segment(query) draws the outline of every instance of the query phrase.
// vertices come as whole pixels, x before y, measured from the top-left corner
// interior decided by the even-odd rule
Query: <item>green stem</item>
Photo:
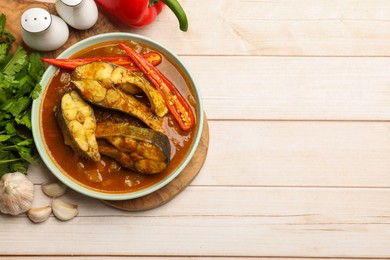
[[[159,0],[161,1],[167,5],[172,11],[178,19],[180,28],[183,31],[187,31],[188,29],[188,20],[186,14],[184,10],[180,4],[177,0]]]
[[[12,146],[8,146],[0,147],[0,151],[8,149],[11,149],[16,148],[16,145],[10,145]]]
[[[22,158],[17,158],[15,159],[2,160],[1,159],[0,164],[5,164],[6,163],[18,161],[23,160]]]

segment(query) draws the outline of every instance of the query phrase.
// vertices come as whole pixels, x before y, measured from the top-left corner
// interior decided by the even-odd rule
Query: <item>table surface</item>
[[[246,1],[240,0],[200,1],[180,0],[189,18],[189,32],[178,31],[177,19],[166,8],[150,27],[127,30],[155,39],[179,55],[194,74],[199,84],[210,129],[210,141],[207,159],[202,169],[191,185],[170,202],[156,209],[137,213],[118,210],[69,190],[64,199],[79,205],[79,216],[69,222],[61,222],[53,217],[41,224],[34,224],[24,215],[13,217],[0,215],[0,255],[14,259],[33,259],[40,256],[54,256],[58,259],[83,259],[87,256],[97,259],[112,259],[112,255],[148,259],[173,259],[214,258],[218,259],[263,258],[344,258],[342,259],[390,257],[390,6],[388,1],[340,0],[256,0]],[[29,176],[35,184],[36,195],[33,206],[42,206],[51,202],[42,193],[40,185],[53,177],[42,165],[30,167]]]

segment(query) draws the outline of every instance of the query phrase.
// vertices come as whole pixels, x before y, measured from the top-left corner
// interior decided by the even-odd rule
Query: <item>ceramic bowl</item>
[[[107,200],[124,200],[138,198],[149,194],[163,187],[173,180],[176,176],[180,174],[187,165],[193,156],[198,146],[202,133],[204,116],[201,96],[196,82],[192,74],[180,58],[171,51],[157,42],[148,38],[139,35],[127,33],[109,33],[102,34],[88,38],[77,43],[70,47],[60,54],[58,58],[67,58],[89,46],[104,42],[116,40],[132,40],[148,46],[158,51],[170,59],[183,74],[193,91],[197,106],[197,110],[196,115],[197,121],[194,139],[188,152],[182,161],[173,169],[169,175],[157,183],[143,189],[127,193],[109,193],[93,190],[79,184],[74,181],[61,171],[52,160],[43,141],[41,130],[41,108],[44,94],[47,87],[57,68],[53,66],[49,66],[45,72],[41,81],[42,91],[41,95],[32,103],[32,124],[34,141],[40,156],[43,162],[54,175],[61,181],[69,187],[74,190],[85,195],[95,198]]]

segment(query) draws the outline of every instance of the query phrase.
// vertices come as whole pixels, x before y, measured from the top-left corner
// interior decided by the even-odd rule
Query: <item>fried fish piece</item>
[[[153,174],[161,172],[168,167],[170,160],[170,153],[171,151],[168,137],[160,132],[147,128],[138,127],[127,123],[114,123],[109,122],[97,124],[96,133],[96,137],[98,140],[100,153],[113,158],[119,162],[123,166],[132,170],[145,174]]]
[[[142,90],[146,95],[150,103],[152,112],[153,112],[160,117],[162,117],[168,113],[168,109],[162,96],[146,79],[123,67],[108,62],[100,61],[97,61],[76,67],[72,75],[73,79],[76,80],[91,79],[99,81],[104,81],[108,80],[112,84],[119,89],[127,93],[132,94],[136,93],[138,88]]]
[[[136,117],[142,121],[151,128],[157,131],[163,132],[164,131],[162,127],[163,120],[152,112],[149,107],[132,96],[126,94],[122,91],[118,89],[109,81],[100,81],[89,79],[85,79],[83,80],[74,80],[72,81],[75,86],[80,94],[88,101],[93,104],[103,107],[107,108],[121,111]]]
[[[80,97],[77,91],[71,91],[64,94],[56,108],[55,115],[62,132],[64,138],[65,144],[69,146],[77,153],[86,158],[96,161],[100,161],[101,157],[98,148],[97,141],[95,135],[96,125],[96,121],[92,107]]]

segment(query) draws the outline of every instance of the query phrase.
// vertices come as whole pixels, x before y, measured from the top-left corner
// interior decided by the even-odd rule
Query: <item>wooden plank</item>
[[[98,217],[116,218],[121,217],[130,218],[134,217],[143,218],[166,217],[170,216],[183,217],[211,217],[215,216],[238,217],[258,217],[266,224],[301,224],[305,223],[316,224],[330,224],[334,225],[341,224],[390,224],[390,201],[386,198],[390,197],[390,190],[383,188],[372,189],[368,188],[297,188],[231,187],[205,187],[191,186],[173,200],[163,206],[153,210],[137,212],[128,212],[109,207],[98,200],[70,191],[60,199],[79,205],[79,214],[77,218]],[[50,198],[46,197],[41,191],[36,190],[33,208],[50,204]],[[24,214],[16,217],[1,215],[0,219],[5,226],[13,223],[15,218],[27,218]],[[62,223],[58,220],[57,225],[66,225],[74,220]],[[47,223],[35,225],[31,223],[27,226],[43,226]]]
[[[200,256],[156,256],[152,257],[142,256],[136,256],[126,255],[125,257],[129,259],[153,260],[158,259],[190,260],[192,259],[207,260],[215,259],[220,260],[237,260],[250,259],[273,260],[284,260],[288,259],[299,260],[313,260],[330,259],[328,258],[321,258],[317,257],[313,258],[309,257],[275,257],[224,257]],[[22,259],[35,260],[44,258],[55,257],[55,260],[68,260],[81,259],[104,260],[111,260],[116,257],[110,256],[67,256],[50,256],[44,255],[42,256],[12,256],[11,260],[12,259]],[[334,260],[350,260],[363,259],[361,258],[346,258],[331,258]],[[10,256],[1,256],[0,254],[0,259],[10,259]],[[370,260],[379,260],[384,258],[370,258]]]
[[[364,122],[254,122],[210,122],[210,147],[204,167],[192,185],[249,185],[270,186],[363,187],[389,187],[390,177],[388,173],[390,169],[390,163],[388,159],[390,154],[390,134],[388,124],[375,122],[368,123]]]
[[[300,186],[323,187],[390,187],[390,159],[390,129],[387,122],[332,122],[246,121],[239,122],[231,121],[209,121],[210,133],[210,140],[208,154],[204,166],[191,185],[205,186],[213,185],[244,186]],[[43,166],[30,167],[30,177],[36,185],[42,183],[53,177]]]
[[[119,25],[120,30],[143,35],[157,40],[181,55],[246,55],[329,56],[390,56],[390,32],[389,28],[390,10],[386,0],[367,1],[361,0],[296,0],[287,2],[282,0],[264,1],[259,0],[242,2],[235,0],[223,0],[210,6],[209,1],[194,1],[184,0],[180,3],[186,11],[189,21],[189,32],[183,32],[179,30],[176,17],[167,8],[160,14],[152,25],[141,29],[127,28]]]
[[[26,217],[16,217],[0,216],[2,227],[0,231],[0,251],[4,255],[10,254],[23,255],[66,255],[70,253],[77,255],[132,255],[155,256],[161,255],[194,256],[241,256],[352,257],[385,257],[390,254],[389,203],[389,189],[345,189],[245,188],[191,187],[183,194],[161,208],[146,212],[130,213],[114,210],[102,214],[80,206],[80,216],[68,222],[61,222],[53,218],[42,224],[32,225]],[[19,245],[20,240],[24,241],[23,246]]]
[[[390,120],[390,93],[389,89],[390,79],[390,60],[386,58],[299,58],[277,57],[183,57],[184,61],[192,71],[199,85],[203,99],[206,113],[209,119],[270,120]]]
[[[156,256],[152,257],[142,256],[137,256],[125,255],[126,259],[139,259],[144,260],[167,259],[182,260],[201,259],[205,260],[209,259],[228,260],[236,260],[249,259],[253,259],[253,257],[206,257],[202,256],[198,257],[190,256]],[[63,256],[49,256],[12,256],[12,259],[23,259],[34,260],[41,259],[45,257],[55,257],[55,260],[67,260],[81,259],[104,260],[110,260],[115,259],[120,257],[106,256],[67,256],[69,257]],[[280,260],[286,258],[279,258],[271,257],[273,258],[265,257],[256,258],[256,259],[269,260]],[[301,259],[309,260],[313,258],[294,258],[294,260],[303,260]],[[0,255],[0,259],[10,259],[10,257]],[[349,259],[343,258],[343,260],[347,260]]]
[[[189,20],[189,30],[185,33],[178,30],[176,18],[168,10],[164,11],[150,27],[139,29],[127,29],[128,31],[138,33],[155,39],[165,44],[180,54],[193,55],[260,55],[315,56],[390,56],[390,32],[389,28],[390,10],[386,0],[367,1],[361,0],[325,0],[263,1],[259,0],[249,1],[226,0],[210,5],[208,1],[194,1],[184,0],[180,1],[187,12]],[[163,33],[155,28],[163,28],[169,30],[169,34]]]

